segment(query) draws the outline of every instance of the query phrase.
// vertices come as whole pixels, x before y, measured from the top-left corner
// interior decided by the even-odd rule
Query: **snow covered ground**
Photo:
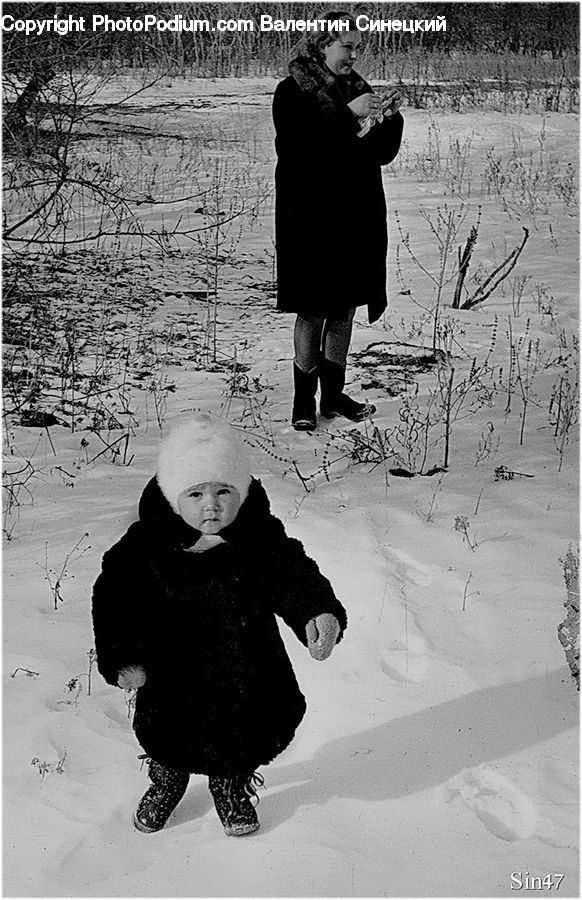
[[[35,472],[5,517],[4,584],[4,893],[8,896],[166,897],[271,896],[503,897],[516,892],[578,896],[578,700],[557,635],[566,595],[561,560],[577,540],[578,442],[575,424],[561,461],[556,445],[556,391],[577,379],[578,225],[576,205],[540,183],[531,197],[513,190],[487,191],[486,154],[493,147],[504,161],[520,158],[526,166],[576,165],[578,123],[575,117],[549,113],[546,117],[479,112],[462,115],[406,110],[406,147],[385,180],[390,209],[390,310],[373,328],[358,314],[349,373],[350,391],[368,396],[379,408],[372,425],[358,425],[359,442],[345,422],[322,423],[313,435],[295,433],[289,426],[292,320],[273,311],[271,210],[245,228],[221,269],[217,333],[222,365],[199,365],[207,309],[196,293],[204,274],[189,242],[169,256],[129,248],[111,296],[106,250],[77,252],[59,274],[71,291],[94,289],[81,311],[92,336],[84,351],[88,360],[104,331],[121,335],[131,349],[131,405],[136,423],[123,464],[95,433],[57,426],[41,429],[14,424],[7,430],[4,460],[9,473],[31,459]],[[148,837],[133,830],[133,808],[146,787],[124,693],[106,685],[91,665],[90,593],[103,553],[134,519],[138,495],[154,470],[159,435],[156,408],[168,425],[180,411],[195,408],[217,411],[244,429],[255,468],[289,532],[303,540],[349,611],[347,636],[326,664],[316,663],[281,625],[309,710],[292,746],[264,771],[259,834],[239,841],[224,837],[203,778],[193,776],[188,793],[164,831]],[[451,311],[452,282],[446,286],[443,339],[452,356],[440,375],[456,389],[475,361],[484,371],[452,425],[449,470],[405,479],[389,471],[412,467],[420,438],[398,441],[402,456],[375,463],[378,435],[399,425],[407,379],[420,416],[437,384],[437,370],[390,366],[388,355],[431,345],[433,284],[407,254],[394,217],[426,270],[438,271],[439,247],[422,211],[433,217],[464,204],[468,216],[453,249],[464,242],[481,206],[481,229],[469,276],[491,273],[530,229],[530,239],[513,273],[484,304],[468,311]],[[273,157],[269,104],[273,81],[175,82],[139,98],[139,123],[186,136],[243,122],[254,143],[255,165],[272,179]],[[146,297],[147,334],[167,352],[155,387],[137,377],[147,352],[132,345]],[[442,416],[430,428],[432,447],[424,471],[443,463]],[[454,160],[454,147],[467,147],[464,170]],[[530,879],[549,877],[540,891]],[[30,271],[38,274],[39,259],[31,256]]]

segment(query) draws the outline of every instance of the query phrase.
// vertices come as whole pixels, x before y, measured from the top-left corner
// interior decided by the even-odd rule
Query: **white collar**
[[[213,535],[208,535],[202,534],[195,544],[187,549],[188,552],[200,553],[226,542],[224,540],[219,534]]]

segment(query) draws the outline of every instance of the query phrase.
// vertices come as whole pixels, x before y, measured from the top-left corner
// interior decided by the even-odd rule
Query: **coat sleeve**
[[[307,645],[305,630],[308,622],[320,613],[332,613],[337,619],[340,626],[339,642],[347,626],[347,616],[345,608],[337,598],[329,581],[320,571],[315,561],[307,555],[301,542],[287,535],[280,520],[273,516],[270,530],[273,537],[267,549],[267,567],[272,591],[274,612],[284,620],[303,644]]]
[[[120,668],[131,665],[139,665],[147,669],[147,643],[145,635],[146,607],[147,599],[151,593],[152,580],[143,553],[140,540],[141,526],[137,522],[103,557],[101,572],[94,585],[92,599],[92,612],[97,664],[100,673],[109,684],[116,685]]]
[[[273,104],[273,117],[276,130],[276,144],[279,160],[321,189],[321,185],[357,169],[362,162],[385,166],[395,158],[400,148],[404,123],[402,115],[398,112],[374,126],[363,138],[357,136],[362,125],[346,105],[331,107],[319,103],[316,96],[304,94],[288,81],[280,83],[275,92]]]
[[[294,169],[303,170],[320,187],[336,157],[342,158],[344,154],[355,147],[359,128],[358,120],[347,107],[324,108],[319,104],[315,95],[304,94],[289,81],[280,83],[276,90],[273,102],[273,116],[276,132],[276,146],[279,159],[282,163],[289,162]]]

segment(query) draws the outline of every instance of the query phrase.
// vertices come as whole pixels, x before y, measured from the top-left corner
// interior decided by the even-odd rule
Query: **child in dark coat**
[[[150,787],[137,808],[133,823],[142,832],[161,830],[185,792],[190,773],[207,774],[215,806],[227,834],[239,836],[260,828],[252,799],[263,780],[255,768],[267,764],[288,746],[307,708],[275,621],[279,614],[315,659],[326,660],[347,625],[346,613],[326,579],[298,541],[287,536],[281,521],[271,514],[264,487],[250,474],[243,444],[234,429],[216,417],[200,414],[188,417],[162,442],[156,476],[147,485],[139,503],[139,519],[106,554],[93,593],[93,617],[98,668],[108,683],[137,691],[133,729],[149,760]]]

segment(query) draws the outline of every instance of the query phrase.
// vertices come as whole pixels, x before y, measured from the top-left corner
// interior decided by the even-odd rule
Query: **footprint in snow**
[[[399,548],[391,546],[386,546],[385,549],[386,556],[391,556],[394,561],[394,573],[406,584],[413,584],[422,587],[428,586],[432,583],[436,570],[416,559]]]
[[[477,768],[466,770],[447,783],[446,801],[450,802],[459,796],[465,806],[472,810],[489,832],[502,840],[511,841],[523,840],[528,838],[535,832],[538,819],[535,806],[531,799],[512,782],[494,769],[483,764]]]
[[[406,641],[395,640],[385,654],[385,658],[380,661],[380,668],[386,675],[399,684],[414,683],[420,683],[425,676],[429,663],[429,658],[425,639],[419,634],[414,634],[409,630]]]

